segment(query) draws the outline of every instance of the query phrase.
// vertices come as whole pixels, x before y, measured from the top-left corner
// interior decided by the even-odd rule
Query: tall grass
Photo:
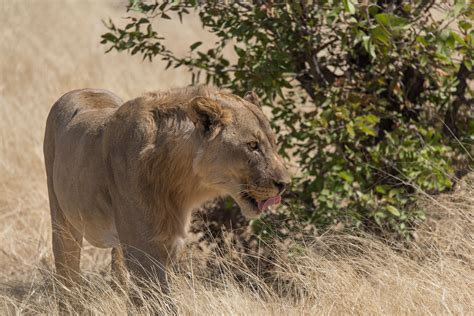
[[[170,275],[172,290],[170,299],[179,314],[219,315],[226,314],[252,315],[259,314],[474,314],[474,251],[473,184],[465,181],[462,188],[452,194],[419,200],[429,208],[428,220],[416,233],[417,238],[401,249],[369,236],[351,236],[332,233],[307,238],[305,243],[290,240],[262,246],[249,257],[231,243],[218,249],[202,249],[193,244],[184,253]],[[100,19],[121,16],[124,10],[116,2],[78,1],[52,1],[1,1],[0,6],[0,172],[0,314],[58,314],[56,300],[62,300],[60,284],[53,279],[49,215],[42,154],[42,142],[46,117],[50,107],[59,96],[69,90],[84,87],[109,88],[127,100],[145,91],[188,84],[188,74],[180,70],[164,72],[160,62],[151,64],[125,55],[104,55],[98,39],[104,31]],[[150,284],[150,291],[157,299],[147,300],[141,310],[134,310],[124,292],[113,288],[109,273],[109,251],[86,246],[82,256],[83,285],[69,294],[77,299],[71,310],[101,314],[147,313],[153,310],[170,311],[156,285]],[[189,43],[198,38],[208,42],[213,39],[199,31],[197,22],[191,19],[182,28],[172,22],[162,22],[160,29],[173,39],[178,50],[180,43]],[[181,52],[186,53],[187,47],[182,47]]]
[[[190,246],[171,272],[170,278],[172,293],[169,299],[174,304],[166,304],[156,284],[149,284],[152,299],[147,299],[143,307],[137,308],[132,305],[123,291],[115,289],[105,264],[101,269],[87,269],[84,275],[83,285],[72,293],[77,305],[71,305],[71,310],[101,314],[149,313],[156,311],[167,313],[174,308],[179,314],[208,315],[237,314],[243,315],[360,314],[445,314],[468,315],[474,312],[472,305],[474,298],[474,218],[472,207],[474,200],[468,191],[461,190],[452,194],[439,197],[430,208],[430,220],[417,230],[417,239],[399,248],[367,235],[354,236],[331,233],[306,239],[304,244],[291,240],[261,246],[261,251],[254,252],[252,260],[247,260],[247,255],[230,243],[210,252]],[[15,287],[2,293],[3,307],[8,313],[51,313],[58,312],[54,303],[59,298],[57,286],[50,271],[37,268],[36,273],[42,276],[30,282],[26,277],[18,281],[23,283],[23,293],[14,293]]]

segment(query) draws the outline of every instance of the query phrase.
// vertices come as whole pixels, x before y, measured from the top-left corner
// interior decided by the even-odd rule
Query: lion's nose
[[[274,185],[278,188],[280,194],[282,193],[286,190],[290,183],[289,182],[281,181],[274,181]]]

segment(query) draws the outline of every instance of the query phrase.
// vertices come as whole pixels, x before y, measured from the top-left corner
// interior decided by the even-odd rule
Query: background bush
[[[290,212],[279,214],[280,224],[290,217],[322,227],[339,224],[348,227],[359,227],[380,233],[391,232],[407,236],[413,224],[424,216],[415,203],[416,192],[436,193],[451,188],[454,179],[472,167],[474,131],[473,112],[474,102],[469,80],[473,79],[474,49],[473,9],[467,2],[441,3],[434,1],[328,1],[296,2],[255,1],[251,4],[241,2],[199,1],[130,2],[128,24],[122,28],[109,21],[105,24],[110,31],[101,37],[108,49],[140,54],[147,59],[160,58],[168,62],[167,67],[188,67],[193,84],[205,82],[228,88],[241,95],[250,90],[257,91],[265,105],[271,107],[273,115],[272,123],[278,133],[283,155],[300,166],[301,170],[295,177],[293,187],[287,199]],[[166,46],[164,37],[156,31],[152,19],[183,19],[192,12],[198,13],[203,28],[215,34],[218,39],[213,48],[201,50],[201,42],[191,43],[188,56],[178,56]],[[253,226],[258,230],[269,233],[269,226],[264,218]],[[228,56],[224,49],[230,45],[236,56]]]

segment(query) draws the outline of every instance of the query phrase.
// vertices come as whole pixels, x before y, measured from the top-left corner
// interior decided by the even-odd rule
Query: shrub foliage
[[[414,197],[417,190],[432,193],[450,189],[456,170],[470,168],[474,127],[472,117],[473,93],[468,80],[473,79],[474,45],[473,11],[468,2],[460,1],[450,4],[419,0],[403,1],[375,1],[333,0],[275,2],[271,1],[238,2],[208,1],[169,1],[149,3],[135,0],[130,2],[128,24],[120,27],[109,21],[105,24],[110,31],[101,37],[108,49],[140,54],[146,59],[160,58],[167,62],[167,67],[185,67],[190,69],[192,84],[205,82],[228,88],[240,95],[252,89],[260,95],[264,104],[272,109],[274,126],[279,134],[281,153],[300,166],[290,196],[290,212],[302,221],[325,227],[339,223],[379,231],[392,231],[405,235],[417,219],[423,218],[423,212],[414,205]],[[216,35],[217,41],[211,49],[202,49],[202,42],[190,43],[189,54],[181,57],[167,47],[165,38],[157,31],[153,19],[184,19],[190,14],[198,14],[203,28]]]

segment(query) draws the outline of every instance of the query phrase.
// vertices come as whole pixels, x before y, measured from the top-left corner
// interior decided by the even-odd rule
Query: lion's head
[[[237,203],[246,217],[252,218],[257,216],[270,206],[279,204],[281,200],[281,195],[290,182],[290,177],[277,150],[275,135],[271,129],[270,125],[260,106],[257,96],[252,92],[247,94],[245,98],[221,91],[208,97],[200,96],[196,97],[190,101],[187,107],[187,112],[200,134],[203,140],[198,154],[194,162],[194,170],[199,173],[205,184],[224,194],[229,194]]]

